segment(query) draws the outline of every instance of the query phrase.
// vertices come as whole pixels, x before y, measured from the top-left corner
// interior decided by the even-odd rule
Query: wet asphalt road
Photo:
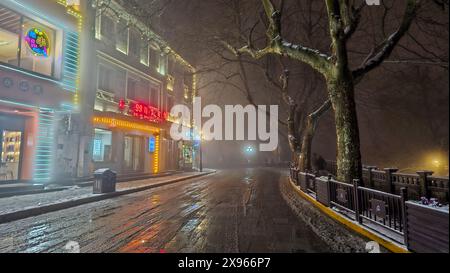
[[[273,169],[239,169],[220,171],[216,174],[171,185],[59,211],[0,225],[0,252],[66,252],[65,247],[70,240],[79,243],[81,252],[231,252],[328,252],[329,248],[293,213],[282,198],[278,184],[280,172]]]

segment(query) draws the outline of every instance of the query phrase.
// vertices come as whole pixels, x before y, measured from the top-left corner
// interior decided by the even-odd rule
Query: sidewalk
[[[104,194],[92,194],[92,186],[86,187],[73,186],[64,190],[51,192],[41,193],[30,195],[16,196],[0,198],[0,224],[46,213],[53,211],[64,209],[84,204],[103,200],[119,196],[149,189],[156,187],[183,181],[188,179],[206,175],[216,172],[212,170],[208,170],[202,173],[198,172],[179,173],[168,176],[117,183],[116,186],[116,192]]]

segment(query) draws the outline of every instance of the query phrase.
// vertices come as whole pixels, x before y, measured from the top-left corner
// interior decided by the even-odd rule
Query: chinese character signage
[[[130,106],[130,114],[133,116],[142,120],[146,120],[151,122],[160,123],[166,120],[168,114],[164,112],[159,110],[158,108],[154,107],[141,103],[131,103]]]

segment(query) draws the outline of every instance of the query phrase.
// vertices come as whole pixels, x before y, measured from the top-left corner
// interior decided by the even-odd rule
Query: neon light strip
[[[53,125],[53,111],[47,111],[43,109],[40,109],[39,115],[37,143],[35,153],[35,159],[33,173],[33,179],[38,182],[46,182],[50,181],[52,167],[53,167],[54,156],[53,147],[54,134]]]
[[[46,111],[52,112],[54,110],[49,108],[44,108],[32,105],[21,103],[11,101],[3,100],[0,99],[0,102],[3,103],[9,104],[17,106],[27,107],[29,108],[40,109]]]
[[[107,126],[111,128],[127,129],[132,130],[136,130],[148,132],[153,133],[159,132],[159,129],[148,125],[140,124],[142,123],[131,122],[124,120],[117,119],[113,118],[103,117],[93,117],[93,123],[96,124],[102,124]]]
[[[159,171],[159,161],[160,143],[160,137],[158,134],[155,138],[155,150],[153,158],[153,173],[158,173]]]

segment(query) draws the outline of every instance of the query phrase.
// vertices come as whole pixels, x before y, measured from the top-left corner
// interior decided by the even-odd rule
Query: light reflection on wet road
[[[278,184],[280,174],[276,169],[241,169],[237,170],[223,170],[214,175],[102,201],[0,225],[0,252],[64,252],[66,243],[73,240],[79,243],[81,252],[309,252],[327,252],[329,248],[302,222],[292,212],[280,195]]]

